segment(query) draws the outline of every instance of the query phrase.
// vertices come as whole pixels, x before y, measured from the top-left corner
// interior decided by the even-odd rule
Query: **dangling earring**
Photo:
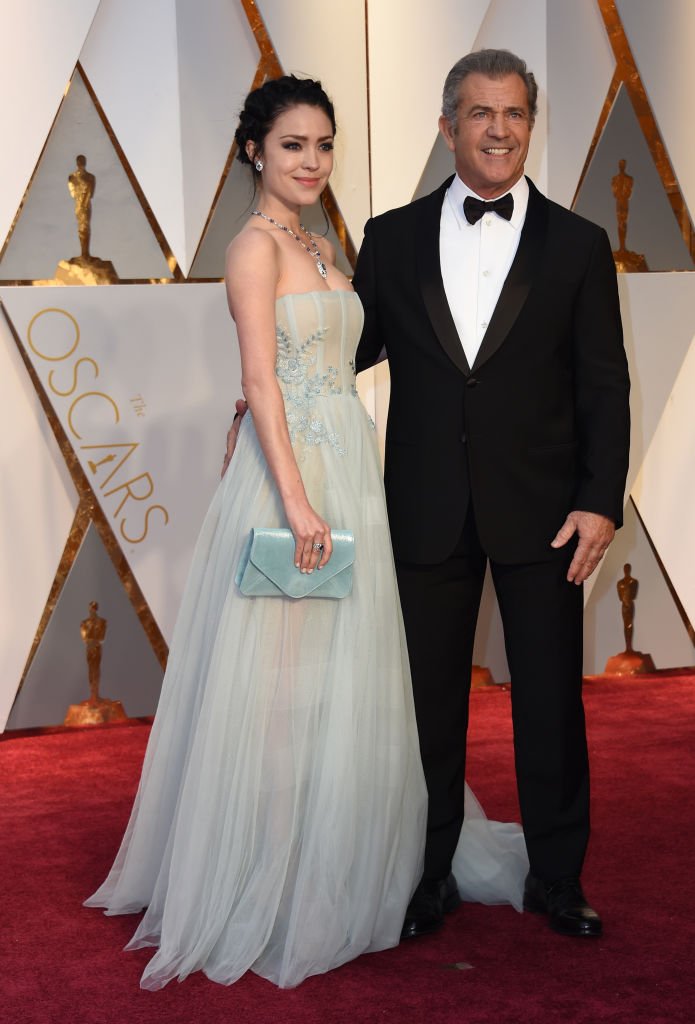
[[[263,162],[259,159],[255,161],[255,167],[256,171],[260,173],[263,170],[264,166]]]

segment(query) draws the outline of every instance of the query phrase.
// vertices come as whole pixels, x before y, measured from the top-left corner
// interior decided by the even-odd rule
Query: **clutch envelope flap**
[[[321,596],[332,597],[346,596],[351,590],[351,568],[354,562],[354,538],[351,532],[346,530],[332,530],[333,552],[327,565],[311,574],[299,573],[294,564],[295,541],[290,529],[254,528],[241,561],[236,583],[242,585],[242,591],[250,595],[263,592],[263,579],[272,583],[280,593],[295,598],[304,597],[321,588]],[[251,567],[257,571],[252,573]]]

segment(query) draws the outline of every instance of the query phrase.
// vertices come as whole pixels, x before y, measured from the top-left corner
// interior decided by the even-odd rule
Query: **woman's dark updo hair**
[[[241,163],[253,166],[255,160],[251,160],[246,151],[247,142],[252,141],[255,146],[256,157],[262,152],[264,140],[278,116],[289,109],[299,105],[306,105],[319,108],[325,113],[331,123],[333,134],[337,131],[333,105],[319,82],[311,79],[300,79],[293,75],[289,75],[266,81],[263,85],[249,93],[239,117],[239,123],[235,133],[235,139],[237,146],[237,158]]]

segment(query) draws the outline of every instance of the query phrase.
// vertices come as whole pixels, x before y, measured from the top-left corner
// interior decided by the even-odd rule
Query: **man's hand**
[[[578,544],[567,574],[568,581],[580,585],[591,575],[605,553],[615,534],[615,526],[612,520],[600,514],[583,511],[572,511],[550,545],[555,548],[563,547],[576,532],[579,538]]]
[[[233,422],[228,431],[226,442],[226,449],[221,471],[221,478],[224,476],[231,460],[235,449],[242,418],[245,414],[248,408],[247,403],[242,399],[237,399],[235,403],[236,413]]]

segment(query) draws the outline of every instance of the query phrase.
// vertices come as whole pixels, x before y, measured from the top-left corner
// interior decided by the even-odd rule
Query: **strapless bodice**
[[[363,324],[363,308],[356,293],[349,291],[326,291],[287,294],[276,300],[276,330],[277,348],[276,373],[284,400],[289,434],[298,460],[303,461],[307,449],[330,448],[342,456],[346,452],[344,434],[345,399],[358,403],[356,386],[355,355]]]
[[[356,395],[354,358],[363,323],[363,310],[359,299],[354,291],[326,291],[286,294],[276,300],[276,322],[277,352],[276,372],[286,403],[301,404],[305,399],[351,394]]]

